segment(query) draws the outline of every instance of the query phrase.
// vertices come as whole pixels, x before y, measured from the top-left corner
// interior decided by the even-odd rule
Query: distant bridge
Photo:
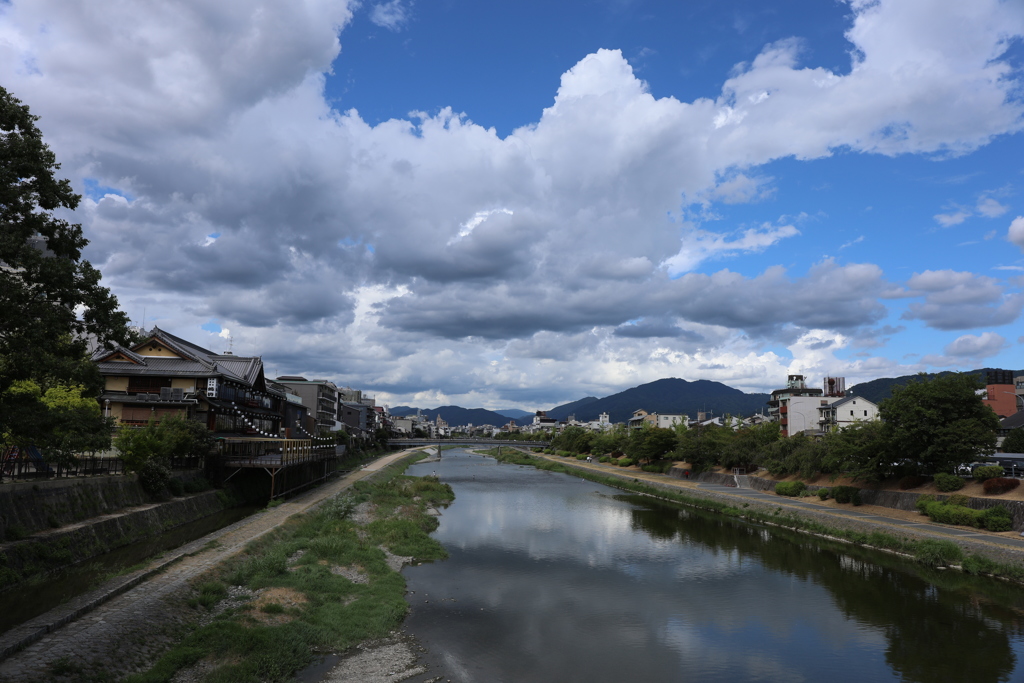
[[[415,438],[390,438],[388,444],[392,447],[409,447],[450,445],[469,446],[516,446],[545,447],[549,446],[549,441],[529,441],[469,438],[451,438],[437,439]]]

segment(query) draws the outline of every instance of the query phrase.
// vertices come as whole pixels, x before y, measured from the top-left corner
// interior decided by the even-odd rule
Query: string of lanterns
[[[233,400],[230,407],[237,415],[240,418],[252,429],[262,435],[269,437],[276,437],[280,436],[262,430],[255,425],[240,409]],[[312,440],[322,442],[333,441],[333,437],[316,437],[311,434],[300,425],[296,426]]]

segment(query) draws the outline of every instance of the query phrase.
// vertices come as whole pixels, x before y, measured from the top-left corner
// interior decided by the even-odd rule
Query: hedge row
[[[929,496],[922,496],[916,504],[918,509],[933,521],[939,523],[984,528],[991,531],[1009,531],[1012,527],[1012,518],[1006,507],[999,505],[982,510],[977,510],[967,507],[960,503],[965,502],[965,496],[953,496],[947,501],[940,502]]]
[[[775,491],[778,495],[789,496],[799,496],[807,489],[806,484],[800,481],[793,481],[789,482],[780,482],[776,484]]]

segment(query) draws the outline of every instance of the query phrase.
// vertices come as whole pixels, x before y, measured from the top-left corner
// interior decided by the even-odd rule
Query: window
[[[171,388],[171,378],[145,377],[137,377],[133,376],[129,377],[127,393],[154,393],[159,394],[162,387]]]
[[[866,417],[868,415],[868,411],[866,410],[864,410],[864,416]]]
[[[853,416],[854,416],[854,411],[852,410],[850,410],[850,415]]]

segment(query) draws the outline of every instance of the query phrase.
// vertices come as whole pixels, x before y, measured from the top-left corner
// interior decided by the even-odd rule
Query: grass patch
[[[426,513],[427,507],[449,504],[454,497],[450,487],[433,477],[413,478],[402,474],[409,461],[383,469],[373,480],[357,482],[349,494],[328,500],[312,513],[299,515],[249,545],[244,553],[218,567],[216,578],[200,585],[194,604],[208,608],[226,596],[228,584],[254,589],[281,588],[303,595],[306,601],[289,608],[275,602],[266,603],[257,610],[229,610],[188,634],[148,671],[125,678],[126,683],[167,683],[178,670],[207,657],[218,664],[205,680],[226,683],[285,681],[313,659],[313,649],[341,651],[368,639],[384,637],[401,623],[407,611],[404,577],[389,568],[380,544],[394,553],[426,560],[444,558],[444,549],[427,534],[437,526],[436,518]],[[363,534],[350,516],[356,504],[366,501],[373,503],[376,519],[366,526]],[[330,572],[331,565],[362,567],[370,582],[359,585]],[[259,613],[275,616],[288,613],[288,620],[258,618]]]

